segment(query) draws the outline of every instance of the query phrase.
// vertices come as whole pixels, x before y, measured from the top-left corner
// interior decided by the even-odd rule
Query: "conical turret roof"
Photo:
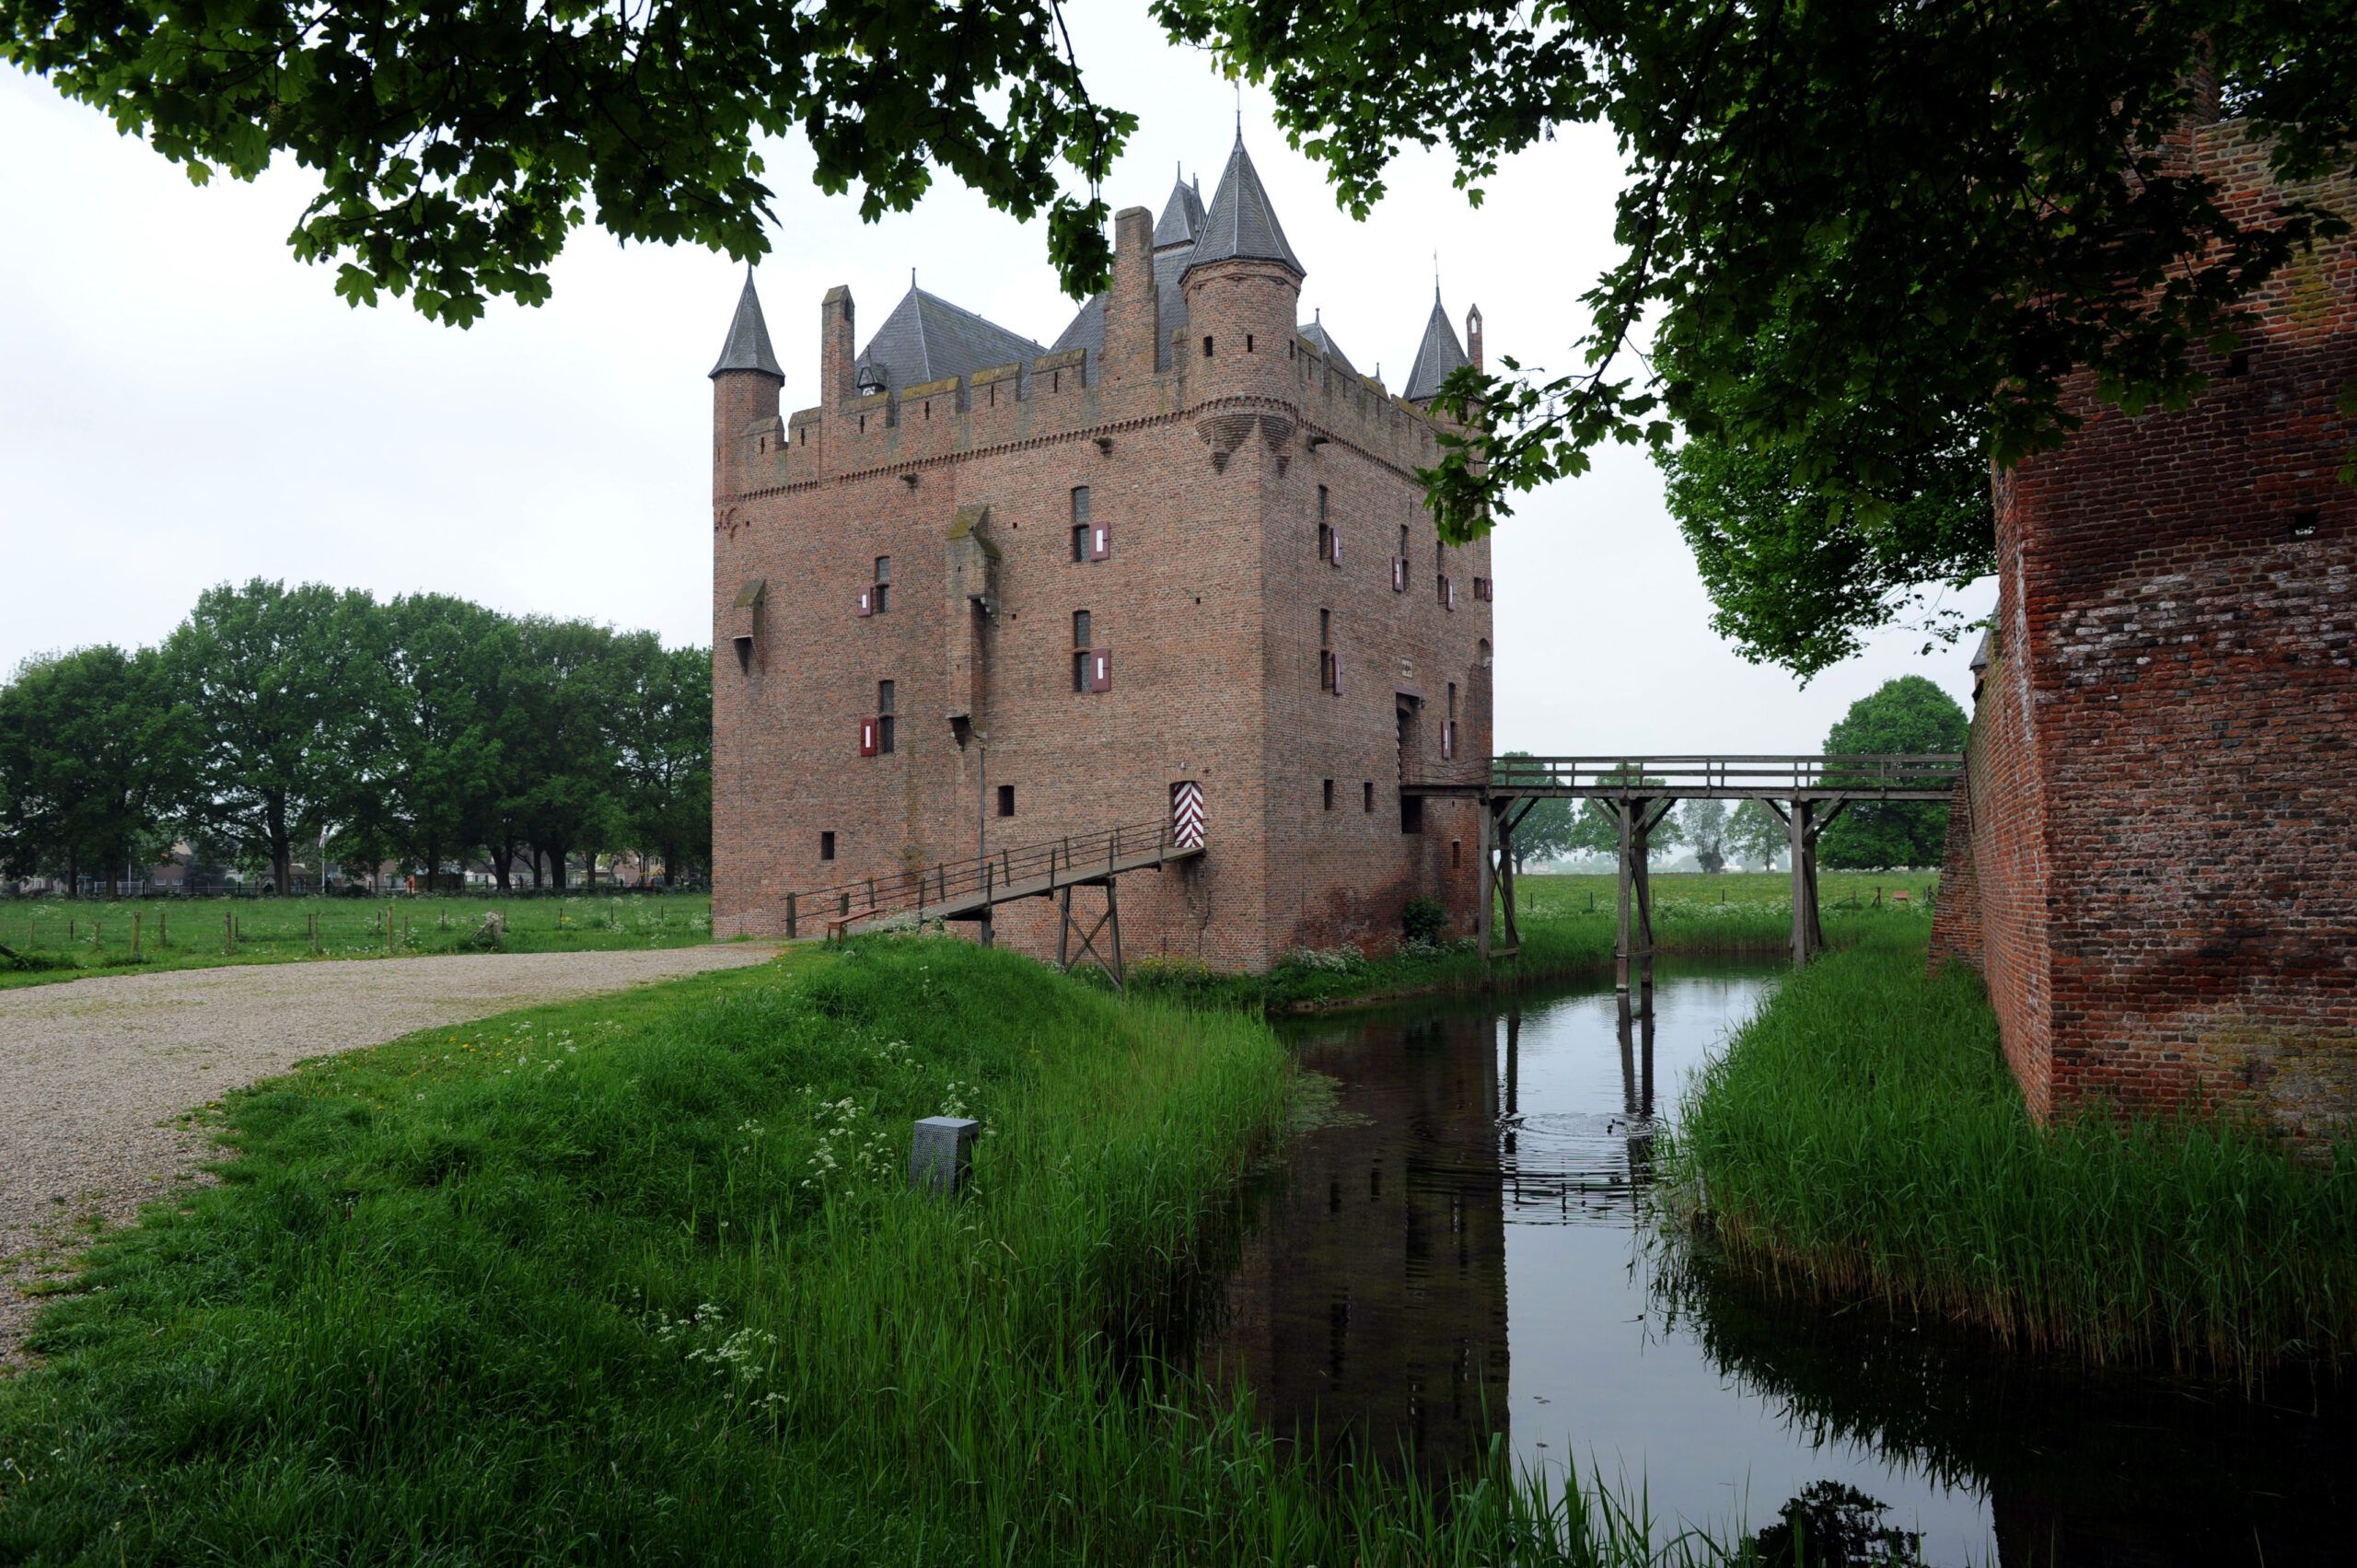
[[[756,371],[784,379],[784,375],[773,353],[749,265],[737,307],[719,357],[710,375],[714,377],[727,371]]]
[[[1278,262],[1305,276],[1306,273],[1287,242],[1266,192],[1245,148],[1239,129],[1211,207],[1199,229],[1193,250],[1189,258],[1189,270],[1203,263],[1236,259],[1262,260]]]
[[[1470,363],[1443,307],[1437,284],[1434,305],[1402,397],[1410,402],[1427,402],[1435,397],[1449,373]]]
[[[1155,250],[1192,244],[1204,225],[1206,215],[1198,189],[1190,185],[1182,177],[1178,179],[1153,233],[1152,246]]]

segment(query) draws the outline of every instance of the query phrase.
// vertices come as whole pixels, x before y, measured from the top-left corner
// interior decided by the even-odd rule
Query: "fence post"
[[[224,952],[225,956],[233,954],[235,946],[235,930],[232,915],[225,910],[224,916]]]
[[[141,914],[135,911],[133,916],[133,927],[131,947],[131,958],[134,962],[139,959],[141,951]]]
[[[786,897],[786,935],[790,940],[796,938],[796,895],[789,891]]]

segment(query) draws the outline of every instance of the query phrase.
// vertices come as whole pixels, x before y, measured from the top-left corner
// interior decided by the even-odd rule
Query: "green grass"
[[[1638,1562],[1649,1557],[1641,1519],[1516,1479],[1507,1459],[1446,1491],[1368,1468],[1314,1477],[1236,1405],[1148,1353],[1204,1238],[1219,1235],[1243,1173],[1282,1132],[1290,1068],[1259,1019],[1120,1002],[1016,957],[948,941],[869,939],[754,968],[426,1034],[313,1063],[228,1100],[226,1179],[100,1245],[78,1293],[52,1306],[33,1343],[47,1364],[0,1387],[0,1562]],[[972,1192],[958,1202],[911,1194],[904,1175],[911,1119],[961,1108],[984,1121]]]
[[[705,894],[585,894],[510,899],[404,897],[97,900],[32,900],[0,902],[0,945],[20,956],[21,967],[0,956],[0,988],[75,979],[87,975],[327,958],[386,958],[465,951],[487,912],[497,909],[507,922],[504,951],[576,951],[694,946],[711,940],[710,898]],[[139,951],[134,957],[134,916]]]
[[[1196,1005],[1285,1011],[1308,1010],[1420,993],[1478,991],[1494,984],[1530,983],[1595,972],[1612,964],[1616,928],[1614,877],[1582,875],[1531,875],[1516,879],[1521,949],[1515,960],[1484,965],[1470,941],[1419,950],[1406,948],[1368,958],[1348,948],[1289,955],[1265,975],[1220,974],[1189,963],[1142,960],[1129,970],[1133,991]],[[1785,875],[1671,873],[1654,877],[1654,925],[1657,952],[1664,956],[1789,952],[1790,884]],[[1885,874],[1844,873],[1820,876],[1821,921],[1829,944],[1840,948],[1875,935],[1922,939],[1928,932],[1935,877],[1928,875],[1902,883]],[[1904,904],[1889,897],[1902,886],[1910,895]]]
[[[1671,1187],[1707,1196],[1702,1213],[1732,1260],[1791,1291],[1840,1297],[1869,1297],[1980,1326],[2006,1342],[2104,1363],[2148,1361],[2254,1376],[2288,1363],[2338,1366],[2357,1346],[2357,1141],[2297,1147],[2232,1120],[2120,1118],[2092,1111],[2040,1127],[2031,1121],[1998,1050],[1996,1024],[1978,979],[1956,965],[1927,980],[1922,941],[1880,935],[1787,981],[1701,1077],[1664,1156]]]

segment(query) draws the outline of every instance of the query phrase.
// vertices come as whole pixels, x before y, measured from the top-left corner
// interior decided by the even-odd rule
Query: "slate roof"
[[[1310,343],[1329,359],[1355,373],[1355,366],[1327,330],[1322,327],[1322,317],[1296,329],[1298,335]]]
[[[1470,363],[1442,305],[1437,285],[1433,308],[1402,396],[1411,402],[1425,402],[1436,396],[1447,374]]]
[[[1181,178],[1177,181],[1153,233],[1152,247],[1158,252],[1170,246],[1191,245],[1202,227],[1206,215],[1198,185],[1191,185]]]
[[[1233,259],[1268,260],[1282,263],[1299,274],[1306,274],[1286,240],[1265,190],[1244,146],[1239,128],[1218,188],[1189,257],[1189,266]]]
[[[755,288],[752,273],[749,265],[740,298],[719,357],[710,375],[714,377],[726,371],[757,370],[784,380],[784,375],[773,353]]]
[[[907,293],[884,319],[858,357],[860,382],[897,389],[952,376],[966,377],[980,369],[1033,359],[1048,351],[1038,343],[912,285]]]

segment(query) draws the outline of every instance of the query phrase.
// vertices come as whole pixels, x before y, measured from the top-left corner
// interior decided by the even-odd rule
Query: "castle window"
[[[824,862],[835,861],[837,854],[837,834],[832,830],[822,830],[820,836],[819,859]]]
[[[2293,512],[2289,528],[2289,536],[2293,541],[2316,537],[2320,524],[2320,512],[2316,509],[2302,509]]]
[[[1092,625],[1090,612],[1086,610],[1075,610],[1073,615],[1072,646],[1073,689],[1076,691],[1089,691],[1091,640]]]
[[[1329,494],[1328,486],[1321,484],[1317,487],[1318,504],[1317,515],[1321,521],[1329,517]]]
[[[1248,332],[1246,336],[1246,345],[1248,354],[1254,352],[1255,339],[1254,334]]]
[[[1441,573],[1437,578],[1437,599],[1444,609],[1454,610],[1454,597],[1453,585],[1448,575]]]
[[[738,635],[733,640],[740,672],[749,674],[754,641],[751,635]]]
[[[1320,560],[1330,561],[1334,555],[1333,541],[1333,531],[1329,524],[1320,522],[1318,526],[1318,553]]]
[[[1335,793],[1335,781],[1329,778],[1322,781],[1323,809],[1330,813],[1334,809]]]
[[[1462,845],[1462,841],[1458,839],[1452,839],[1450,842],[1451,852],[1451,863],[1452,868],[1461,867],[1462,860],[1461,853]]]
[[[877,682],[877,749],[879,754],[889,754],[895,751],[895,689],[893,681],[888,679]]]
[[[887,556],[875,558],[874,568],[873,610],[875,613],[883,613],[888,610],[889,591],[891,581],[891,559]]]
[[[1330,622],[1331,610],[1320,609],[1319,613],[1319,645],[1320,690],[1331,691],[1339,691],[1339,677],[1337,656],[1331,646]]]
[[[997,785],[996,799],[996,815],[1002,818],[1013,818],[1016,814],[1016,796],[1015,786],[1008,784]]]
[[[1363,783],[1363,811],[1371,814],[1375,808],[1375,786],[1372,781]]]
[[[1212,336],[1207,335],[1202,338],[1202,355],[1207,358],[1213,356],[1213,340]]]

